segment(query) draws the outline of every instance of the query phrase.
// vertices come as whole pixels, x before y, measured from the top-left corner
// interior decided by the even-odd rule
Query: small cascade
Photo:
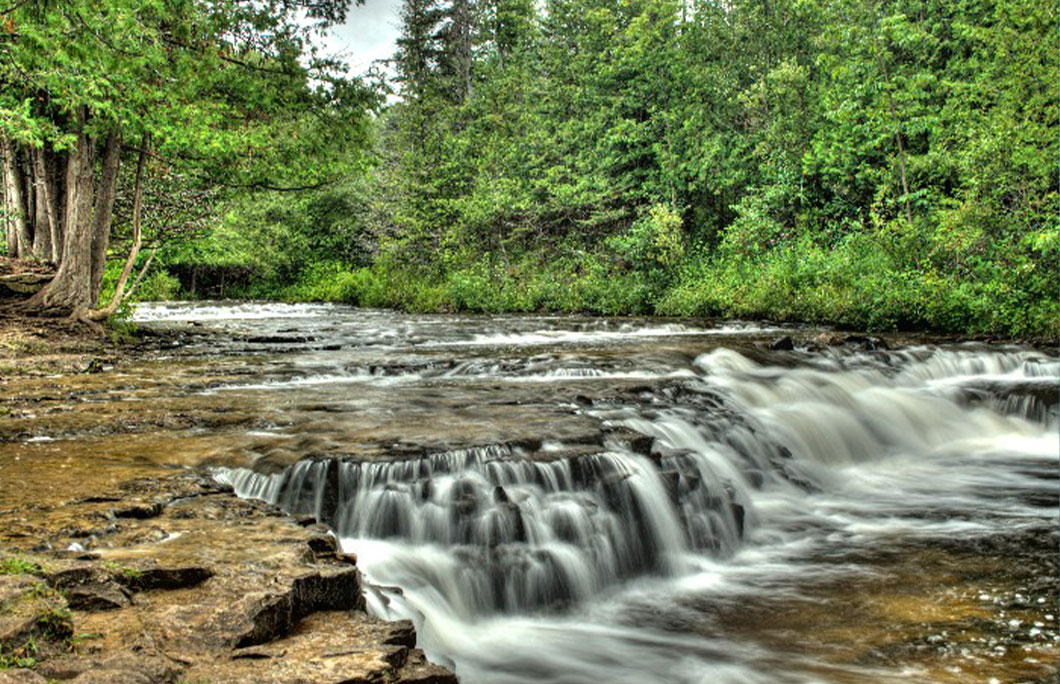
[[[530,317],[416,317],[390,312],[328,312],[328,327],[283,318],[263,325],[249,308],[244,333],[286,335],[296,324],[320,340],[266,360],[255,374],[222,378],[209,400],[260,401],[276,412],[239,451],[258,460],[250,467],[215,470],[240,496],[258,498],[329,524],[368,580],[367,605],[377,616],[415,621],[420,646],[472,684],[586,684],[602,681],[666,684],[879,681],[886,668],[827,669],[816,655],[799,660],[770,641],[783,629],[814,630],[818,592],[827,592],[829,619],[849,609],[847,589],[878,573],[908,579],[921,562],[975,562],[982,550],[996,548],[997,564],[1057,529],[1060,365],[1056,355],[1024,347],[975,345],[915,346],[892,350],[849,344],[821,347],[794,331],[795,349],[770,350],[771,329]],[[769,624],[777,605],[789,611],[772,629]],[[880,582],[882,607],[890,585]]]
[[[339,537],[388,540],[453,548],[462,562],[459,571],[443,584],[454,596],[475,596],[475,612],[551,607],[586,599],[619,580],[643,574],[677,574],[682,568],[682,555],[694,550],[730,555],[739,543],[747,523],[748,496],[743,481],[733,472],[717,473],[690,452],[670,452],[654,459],[619,450],[550,461],[513,460],[510,447],[496,445],[451,451],[406,461],[350,462],[335,460],[304,460],[279,473],[263,474],[248,469],[218,470],[218,478],[231,484],[239,495],[269,501],[295,514],[312,514],[335,529]]]
[[[893,458],[941,456],[968,440],[1037,434],[1041,422],[1055,421],[1056,406],[1043,393],[1023,394],[1018,389],[1031,382],[1038,389],[1056,384],[1056,362],[1024,352],[983,356],[970,352],[878,352],[833,358],[827,368],[812,366],[784,369],[761,365],[724,347],[694,360],[701,375],[659,388],[650,403],[619,404],[590,409],[604,424],[628,428],[652,438],[651,456],[634,453],[626,444],[609,442],[600,453],[563,457],[561,444],[555,460],[531,460],[517,447],[494,445],[448,451],[406,460],[353,462],[339,459],[306,459],[271,475],[243,469],[217,471],[242,496],[264,499],[294,514],[310,514],[335,529],[340,538],[396,542],[447,557],[423,578],[455,610],[468,615],[556,608],[589,599],[618,582],[643,575],[678,576],[687,571],[689,558],[697,553],[727,558],[759,523],[756,491],[820,491],[842,487],[844,470]],[[993,391],[976,389],[992,382]]]

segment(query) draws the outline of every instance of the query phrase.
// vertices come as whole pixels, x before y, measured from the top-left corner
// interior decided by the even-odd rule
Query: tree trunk
[[[30,154],[32,169],[34,204],[34,256],[40,259],[52,261],[54,253],[52,242],[54,215],[54,207],[51,201],[49,191],[49,181],[47,177],[47,169],[44,158],[45,149],[31,149]]]
[[[6,250],[9,257],[17,257],[18,245],[18,232],[14,217],[14,209],[11,205],[11,200],[7,182],[7,152],[4,146],[0,145],[0,180],[4,186],[0,194],[2,198],[3,224],[6,241]]]
[[[53,151],[45,156],[45,163],[48,168],[47,178],[50,182],[48,192],[51,202],[51,213],[53,220],[51,225],[52,233],[52,261],[56,266],[61,262],[63,246],[63,239],[65,184],[68,154],[58,155]]]
[[[92,223],[91,271],[90,279],[91,305],[95,306],[98,301],[104,273],[112,219],[120,162],[121,141],[119,132],[114,127],[108,135],[106,139],[101,180],[95,199]]]
[[[24,198],[22,181],[15,148],[10,139],[4,136],[2,140],[3,161],[4,165],[3,171],[5,194],[5,206],[8,212],[9,228],[8,237],[9,255],[24,258],[30,256],[32,249],[32,240]],[[11,250],[13,240],[15,249]],[[12,231],[15,237],[12,241]]]
[[[93,238],[92,202],[93,192],[93,143],[84,131],[85,113],[83,109],[79,114],[77,143],[69,153],[66,176],[63,242],[63,256],[55,276],[49,283],[23,305],[25,308],[50,313],[65,313],[75,318],[82,318],[92,304],[91,295],[92,252]]]
[[[144,132],[137,163],[134,188],[132,216],[133,238],[129,253],[110,301],[107,306],[91,311],[89,317],[94,320],[103,320],[114,314],[121,303],[126,297],[125,290],[128,279],[134,267],[141,248],[142,240],[142,231],[141,227],[142,209],[143,181],[147,152],[150,142],[149,133]],[[129,294],[136,288],[150,264],[150,258],[134,282]]]

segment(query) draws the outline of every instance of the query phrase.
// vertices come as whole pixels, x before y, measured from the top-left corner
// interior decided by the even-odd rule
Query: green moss
[[[45,571],[43,566],[35,562],[20,556],[10,556],[0,559],[0,575],[40,574]]]
[[[142,571],[111,561],[106,561],[101,564],[102,568],[117,578],[129,581],[135,581],[142,578]]]

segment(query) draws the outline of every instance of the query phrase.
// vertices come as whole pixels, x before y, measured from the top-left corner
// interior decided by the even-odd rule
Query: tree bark
[[[49,190],[49,183],[45,161],[45,151],[43,147],[39,149],[30,149],[35,210],[34,215],[34,254],[37,258],[54,262],[54,251],[52,241],[54,233],[53,224],[55,219],[54,214],[54,207],[51,201]]]
[[[3,223],[6,242],[6,248],[8,256],[17,258],[18,246],[18,233],[14,217],[14,209],[11,205],[11,200],[7,180],[7,154],[6,145],[0,144],[0,179],[3,185],[2,195]]]
[[[92,224],[91,271],[90,278],[91,306],[95,306],[98,301],[104,273],[112,219],[120,163],[121,141],[119,131],[115,128],[110,131],[106,139],[101,180],[95,199]]]
[[[9,254],[21,258],[30,257],[32,250],[32,236],[30,230],[24,197],[22,180],[20,176],[20,170],[16,155],[16,149],[10,139],[4,136],[1,143],[3,148],[4,166],[3,171],[5,191],[5,205],[8,211],[9,229],[8,238]],[[14,239],[15,251],[9,251],[12,244],[11,232],[14,232]]]
[[[49,169],[47,177],[50,181],[48,193],[51,199],[51,212],[54,219],[51,225],[52,231],[52,261],[57,266],[61,261],[63,251],[64,221],[64,214],[65,182],[68,154],[57,155],[53,149],[45,158],[45,162]]]
[[[28,309],[48,313],[68,314],[74,318],[83,318],[91,305],[91,280],[92,230],[94,223],[92,219],[93,173],[94,169],[92,141],[84,131],[86,113],[83,108],[78,115],[78,131],[76,145],[69,153],[66,172],[63,248],[63,256],[55,276],[46,286],[22,305]]]
[[[134,267],[142,245],[142,231],[141,227],[142,211],[143,181],[147,152],[150,142],[150,134],[145,132],[141,144],[136,169],[133,200],[132,218],[133,234],[132,245],[110,301],[106,306],[90,312],[89,317],[93,320],[103,320],[114,314],[121,303],[126,299],[125,290],[128,279]],[[153,253],[130,288],[129,295],[136,288],[154,257]]]

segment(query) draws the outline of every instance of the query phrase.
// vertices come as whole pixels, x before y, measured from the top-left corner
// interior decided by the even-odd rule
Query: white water
[[[218,471],[242,495],[270,500],[293,512],[309,512],[330,523],[376,588],[368,594],[370,610],[384,617],[414,619],[422,648],[471,683],[741,683],[848,681],[932,681],[923,672],[847,666],[840,670],[747,638],[713,630],[697,605],[797,595],[806,577],[856,576],[858,551],[900,543],[989,536],[1057,523],[1058,420],[1055,401],[1042,399],[1057,388],[1060,365],[1055,358],[1035,351],[923,347],[893,352],[778,353],[773,364],[721,346],[701,354],[689,365],[667,361],[645,369],[622,368],[621,355],[565,357],[464,359],[438,372],[406,367],[397,373],[327,372],[278,380],[281,387],[345,393],[346,381],[384,387],[398,380],[411,386],[441,378],[446,392],[465,392],[463,382],[516,387],[530,380],[603,383],[646,378],[655,384],[638,399],[622,394],[578,409],[601,421],[653,437],[653,454],[636,453],[622,440],[610,440],[595,453],[570,457],[546,434],[539,453],[557,453],[555,461],[531,462],[522,447],[498,444],[381,462],[304,461],[271,476],[248,470]],[[636,344],[690,331],[662,326],[625,330],[540,332],[538,319],[516,331],[444,333],[446,347]],[[405,350],[431,345],[413,324],[386,343]],[[277,388],[273,381],[230,386],[240,390]],[[850,562],[820,562],[838,553]]]

